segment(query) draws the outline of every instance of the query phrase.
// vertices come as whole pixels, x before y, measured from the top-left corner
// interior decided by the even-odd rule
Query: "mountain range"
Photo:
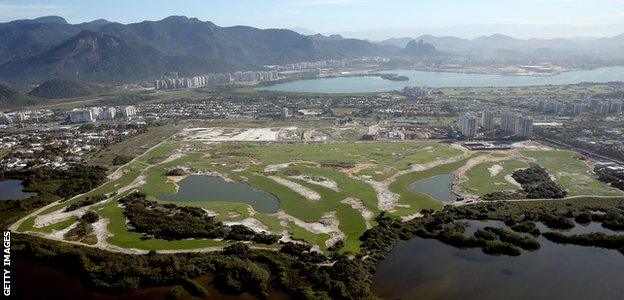
[[[472,39],[467,39],[450,36],[442,36],[424,35],[414,38],[410,37],[396,38],[392,38],[378,42],[376,44],[404,48],[411,40],[421,40],[434,46],[441,51],[461,51],[475,49],[504,50],[525,51],[531,51],[548,48],[554,50],[579,51],[600,51],[604,52],[613,51],[621,51],[624,46],[624,34],[622,34],[608,38],[564,39],[565,38],[551,39],[518,39],[506,35],[498,34],[482,36]]]
[[[78,24],[70,24],[60,17],[46,17],[30,20],[19,20],[0,24],[0,80],[15,84],[34,84],[55,77],[69,79],[117,83],[155,78],[176,70],[183,75],[214,72],[260,69],[263,65],[291,63],[295,62],[383,55],[388,53],[388,47],[361,40],[343,38],[339,36],[326,37],[318,35],[305,36],[287,29],[260,29],[244,26],[220,27],[215,24],[181,16],[173,16],[157,21],[147,21],[130,24],[123,24],[99,20]]]
[[[609,38],[589,39],[519,39],[499,34],[469,39],[446,36],[423,35],[416,38],[398,38],[377,42],[347,38],[340,35],[302,34],[286,29],[261,29],[245,26],[221,27],[209,22],[183,16],[172,16],[161,20],[124,24],[99,20],[72,25],[57,15],[39,18],[0,23],[0,81],[28,89],[52,78],[90,82],[121,83],[151,80],[175,71],[184,76],[214,72],[261,69],[263,65],[283,64],[296,62],[376,56],[422,58],[463,63],[508,64],[547,62],[574,65],[611,65],[624,63],[624,34]]]

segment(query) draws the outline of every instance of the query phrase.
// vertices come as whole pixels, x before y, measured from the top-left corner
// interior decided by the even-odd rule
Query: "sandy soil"
[[[267,176],[276,182],[289,188],[307,199],[311,201],[320,201],[322,197],[318,193],[306,187],[299,184],[277,176]]]
[[[498,174],[503,170],[503,167],[501,165],[497,164],[493,165],[489,168],[488,169],[489,172],[491,177],[495,177]]]
[[[254,218],[246,218],[246,219],[239,221],[227,222],[223,222],[223,224],[227,226],[238,225],[242,225],[247,227],[253,230],[258,233],[266,232],[270,232],[270,231],[267,226],[262,223],[258,220]]]
[[[338,184],[334,181],[324,177],[320,176],[314,176],[314,179],[310,176],[306,175],[300,175],[298,176],[290,176],[290,178],[293,178],[302,180],[308,183],[317,185],[325,187],[333,190],[340,193],[340,189],[338,188]],[[320,180],[314,180],[316,179],[322,179]]]
[[[292,163],[283,163],[281,164],[277,164],[267,165],[264,170],[264,172],[269,173],[277,172],[278,171],[285,168],[289,167]]]
[[[184,129],[182,135],[186,137],[189,140],[198,140],[210,142],[224,142],[247,141],[277,141],[280,133],[284,128],[227,128],[216,127],[212,128],[194,128]],[[293,130],[293,128],[285,128],[288,130]]]
[[[323,233],[331,236],[326,242],[326,246],[330,247],[340,240],[344,240],[345,236],[343,232],[339,228],[339,221],[335,212],[329,212],[324,214],[318,222],[309,223],[290,215],[281,210],[274,214],[279,219],[282,226],[288,226],[288,222],[291,222],[300,227],[314,234],[319,234]]]

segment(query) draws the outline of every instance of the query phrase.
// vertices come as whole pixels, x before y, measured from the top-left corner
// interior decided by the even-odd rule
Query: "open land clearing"
[[[117,201],[135,190],[143,192],[151,200],[183,206],[202,207],[206,213],[227,225],[243,225],[255,230],[280,235],[283,241],[306,241],[316,246],[319,251],[325,251],[339,241],[343,242],[342,253],[356,253],[360,246],[359,238],[365,230],[375,225],[374,216],[384,211],[406,220],[417,217],[422,209],[441,209],[444,204],[431,196],[411,189],[411,183],[434,176],[451,173],[455,175],[453,191],[474,201],[480,196],[491,192],[519,189],[509,178],[513,171],[537,163],[545,167],[554,180],[567,190],[570,197],[585,196],[621,197],[623,193],[597,180],[593,173],[590,161],[583,161],[573,152],[547,149],[535,143],[518,144],[510,151],[484,152],[469,151],[457,145],[430,141],[325,143],[287,143],[279,141],[281,129],[268,128],[252,129],[219,129],[195,128],[184,130],[173,138],[163,142],[114,172],[107,183],[87,193],[40,209],[14,224],[10,229],[58,240],[63,239],[63,233],[70,229],[87,210],[94,210],[102,219],[94,225],[97,243],[88,246],[129,253],[145,253],[151,249],[166,252],[214,251],[228,245],[228,241],[217,239],[199,239],[167,240],[148,238],[128,227],[123,207]],[[223,201],[198,201],[202,194],[217,193],[198,186],[198,198],[164,201],[163,196],[179,192],[178,184],[188,176],[217,176],[224,179],[221,184],[247,184],[254,192],[268,194],[280,201],[276,212],[263,212],[253,208],[266,204],[251,194],[245,199],[230,199],[223,195]],[[106,200],[65,213],[65,207],[95,195],[104,195]],[[183,175],[166,176],[170,169],[186,170]],[[257,244],[251,246],[273,249],[277,246]]]

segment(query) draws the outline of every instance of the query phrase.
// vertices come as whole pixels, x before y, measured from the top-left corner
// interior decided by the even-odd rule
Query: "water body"
[[[210,201],[229,202],[246,203],[251,205],[255,211],[265,213],[274,213],[278,211],[279,207],[279,200],[273,195],[255,190],[249,185],[245,183],[235,183],[227,182],[221,178],[206,176],[189,176],[178,183],[179,189],[177,193],[168,195],[161,196],[159,199],[172,202],[179,201]]]
[[[146,287],[127,293],[112,295],[92,292],[83,287],[79,278],[75,275],[71,275],[59,269],[53,268],[34,261],[23,259],[16,259],[13,261],[14,271],[12,281],[12,296],[16,299],[82,299],[105,300],[138,300],[164,299],[167,293],[174,286]],[[241,295],[226,295],[219,292],[209,278],[203,277],[195,280],[208,291],[210,299],[221,300],[253,300],[258,298],[246,293]],[[286,299],[285,295],[277,291],[270,289],[268,298],[278,300]],[[179,298],[185,300],[200,299],[190,295],[186,292]]]
[[[28,192],[24,192],[22,182],[21,180],[4,180],[0,182],[0,200],[16,200],[25,199],[35,195],[37,195],[37,193]]]
[[[429,195],[434,198],[442,202],[451,202],[455,201],[458,196],[452,191],[452,183],[454,179],[454,174],[449,173],[431,177],[421,180],[412,183],[409,187],[412,191],[423,193]]]
[[[362,93],[379,92],[403,89],[406,86],[453,87],[502,87],[548,85],[561,85],[588,82],[598,83],[616,81],[624,81],[624,66],[609,67],[590,70],[572,71],[550,76],[522,76],[478,74],[465,74],[445,72],[420,71],[410,70],[398,70],[384,71],[384,73],[392,73],[409,77],[410,81],[391,81],[372,76],[364,77],[341,77],[312,79],[281,83],[275,85],[258,87],[259,90],[294,92],[329,93]]]
[[[387,299],[412,299],[416,298],[429,299],[619,299],[624,293],[624,287],[621,280],[624,275],[624,256],[617,251],[598,248],[555,244],[540,236],[541,249],[532,252],[524,251],[517,257],[491,256],[482,253],[480,249],[460,249],[446,245],[436,240],[416,238],[409,241],[400,242],[378,265],[373,284],[373,289],[377,296]],[[483,222],[470,221],[472,233],[478,227],[505,225],[496,221]]]

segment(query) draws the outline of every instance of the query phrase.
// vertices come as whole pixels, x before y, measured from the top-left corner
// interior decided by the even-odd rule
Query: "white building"
[[[472,137],[476,136],[477,130],[477,122],[475,117],[471,115],[465,114],[464,114],[460,116],[459,123],[459,127],[462,135],[466,137]]]
[[[81,123],[94,122],[95,118],[91,109],[75,109],[71,111],[70,110],[69,116],[71,124],[72,123]]]
[[[136,115],[136,110],[134,106],[127,106],[123,107],[120,107],[119,110],[119,114],[123,117],[129,117],[135,115]]]

